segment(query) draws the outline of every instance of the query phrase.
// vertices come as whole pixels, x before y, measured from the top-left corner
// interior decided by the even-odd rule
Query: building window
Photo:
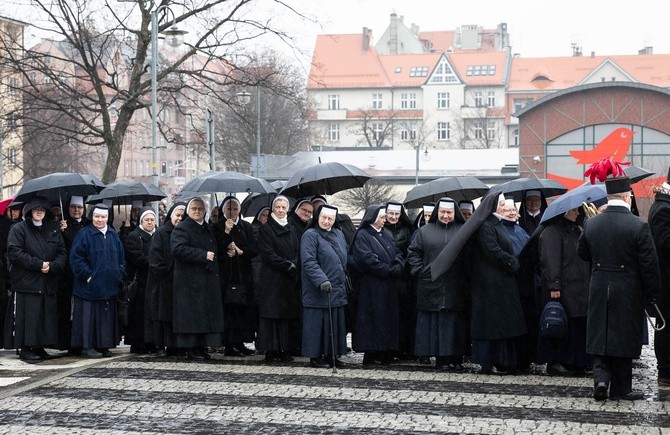
[[[329,141],[339,141],[340,139],[340,135],[339,124],[337,123],[331,123],[329,126]]]
[[[375,141],[380,141],[383,139],[384,125],[385,124],[378,122],[376,122],[372,124],[372,128],[373,138]]]
[[[19,84],[19,80],[15,77],[10,77],[8,83],[8,91],[9,95],[16,95],[18,92]]]
[[[437,125],[437,140],[448,140],[450,137],[450,127],[449,122],[438,122]]]
[[[474,133],[474,138],[477,139],[482,139],[484,134],[483,130],[483,126],[481,121],[474,121],[474,129],[473,127]]]
[[[382,94],[373,94],[372,97],[372,108],[375,109],[381,109],[382,107]]]
[[[496,98],[495,91],[488,91],[487,94],[487,107],[492,108],[496,106]]]
[[[339,110],[340,108],[340,96],[338,95],[328,95],[328,109],[331,110]]]
[[[450,96],[448,92],[438,92],[437,95],[437,108],[440,109],[448,109],[450,106]]]
[[[415,109],[416,107],[416,93],[402,93],[401,96],[401,109]]]
[[[466,72],[467,76],[491,76],[495,75],[496,71],[496,65],[468,65]]]
[[[433,72],[430,83],[457,83],[458,79],[448,63],[446,59],[441,61]]]
[[[513,102],[514,108],[514,112],[516,112],[522,109],[528,105],[529,104],[533,102],[533,100],[531,99],[514,99]]]
[[[130,172],[131,167],[131,163],[130,159],[124,159],[124,175],[125,177],[129,177],[132,176]]]
[[[424,66],[425,67],[411,67],[410,72],[410,77],[426,77],[428,74],[428,67]]]
[[[484,106],[483,101],[483,92],[481,91],[475,91],[474,94],[474,99],[475,107],[482,107]]]
[[[512,141],[513,142],[512,146],[517,147],[519,147],[519,130],[518,128],[513,130],[512,135],[513,136]]]
[[[7,151],[7,157],[11,165],[17,166],[18,164],[18,153],[16,148],[9,148]]]
[[[497,129],[496,128],[496,124],[494,121],[491,121],[487,122],[487,131],[486,133],[489,140],[495,139]]]
[[[8,130],[12,130],[16,128],[17,126],[17,116],[15,113],[11,113],[7,115],[7,126]]]

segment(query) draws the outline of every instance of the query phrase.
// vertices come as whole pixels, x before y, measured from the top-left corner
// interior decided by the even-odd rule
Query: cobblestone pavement
[[[477,367],[468,365],[465,373],[440,373],[429,367],[407,362],[385,367],[363,368],[360,353],[342,357],[348,366],[337,371],[309,368],[303,358],[287,364],[265,364],[260,356],[233,358],[215,354],[212,360],[198,363],[178,358],[157,359],[152,356],[129,355],[126,348],[117,349],[115,358],[93,361],[74,358],[60,358],[36,364],[21,363],[13,353],[0,354],[0,433],[19,434],[67,434],[196,433],[379,434],[402,433],[670,433],[670,388],[658,388],[652,348],[645,347],[642,358],[634,363],[634,388],[644,391],[647,399],[635,402],[615,401],[596,402],[591,398],[593,381],[589,378],[563,378],[546,376],[541,365],[534,368],[534,374],[522,376],[489,376],[477,374]]]

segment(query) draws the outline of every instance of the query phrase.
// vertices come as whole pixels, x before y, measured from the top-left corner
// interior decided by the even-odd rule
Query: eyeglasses
[[[313,211],[308,209],[302,208],[302,207],[298,209],[301,211],[309,214],[313,214]]]
[[[192,207],[188,209],[191,211],[205,212],[205,208]]]

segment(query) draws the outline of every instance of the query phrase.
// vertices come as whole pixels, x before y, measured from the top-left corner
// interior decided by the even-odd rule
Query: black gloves
[[[329,282],[331,281],[326,281],[321,284],[320,284],[319,288],[322,292],[326,293],[330,293],[332,289],[332,284]]]
[[[397,278],[402,276],[403,267],[402,265],[398,263],[394,263],[392,267],[390,268],[389,272],[391,277]]]

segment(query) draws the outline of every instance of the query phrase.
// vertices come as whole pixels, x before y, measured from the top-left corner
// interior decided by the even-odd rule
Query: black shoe
[[[375,356],[374,352],[366,352],[364,353],[363,364],[365,366],[370,366],[375,364]]]
[[[659,377],[657,381],[659,387],[670,387],[670,378]]]
[[[34,352],[31,348],[22,348],[20,351],[19,355],[19,359],[26,361],[38,361],[42,359],[39,355]]]
[[[290,355],[290,353],[286,351],[281,351],[277,359],[281,362],[291,362],[295,359]]]
[[[89,349],[83,349],[80,356],[91,359],[96,359],[101,358],[103,357],[102,353],[99,352],[92,348],[87,348]]]
[[[165,358],[169,356],[168,350],[160,348],[156,353],[156,357],[159,358]]]
[[[80,348],[72,348],[67,351],[66,356],[77,356],[77,357],[81,356],[82,349]]]
[[[250,356],[254,354],[255,352],[244,345],[244,343],[237,343],[232,346],[243,356]]]
[[[606,400],[608,397],[608,388],[606,383],[604,382],[598,382],[594,389],[594,393],[593,396],[595,400],[600,401]]]
[[[206,360],[209,355],[205,352],[199,348],[192,348],[187,351],[187,357],[188,359],[197,360]]]
[[[464,368],[463,364],[458,363],[456,364],[452,364],[452,367],[453,371],[460,372],[464,370]]]
[[[278,361],[279,359],[276,352],[274,351],[266,351],[265,355],[264,360],[266,363],[272,363]]]
[[[418,363],[424,365],[429,365],[431,364],[431,360],[430,357],[426,356],[422,356],[418,358]]]
[[[494,375],[496,375],[503,376],[508,374],[508,371],[501,367],[499,367],[495,365],[484,365],[481,369],[481,374]]]
[[[108,349],[104,348],[100,349],[96,349],[97,351],[101,353],[102,357],[111,357],[113,356],[112,352]]]
[[[225,356],[237,357],[241,357],[242,353],[233,346],[225,346],[224,353]]]
[[[574,370],[569,369],[560,363],[551,363],[547,365],[547,374],[554,376],[573,376],[576,374]]]
[[[310,358],[310,366],[311,366],[315,368],[329,368],[330,366],[327,362],[323,360],[324,359],[320,357],[318,358]]]
[[[37,355],[42,359],[52,359],[53,357],[46,352],[44,348],[33,348],[33,352]]]
[[[626,400],[631,401],[638,400],[642,400],[646,397],[643,395],[645,394],[640,391],[632,391],[627,394],[622,396],[610,396],[610,400]]]

